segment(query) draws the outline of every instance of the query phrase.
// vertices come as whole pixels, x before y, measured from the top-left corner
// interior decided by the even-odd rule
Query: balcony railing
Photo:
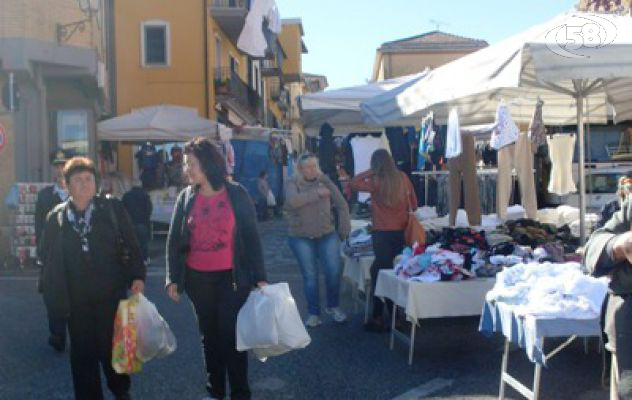
[[[214,70],[215,88],[215,92],[221,102],[221,98],[235,100],[237,104],[251,114],[255,118],[262,122],[263,118],[263,98],[245,82],[239,76],[236,72],[229,68],[222,68]]]
[[[211,6],[218,9],[221,8],[242,8],[249,9],[250,1],[248,0],[212,0]]]
[[[245,23],[245,19],[250,8],[250,0],[213,0],[210,4],[210,11],[216,21],[222,30],[223,30],[233,43],[236,43]]]

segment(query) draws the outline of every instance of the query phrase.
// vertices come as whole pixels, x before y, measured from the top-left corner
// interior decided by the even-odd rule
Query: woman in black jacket
[[[247,375],[247,352],[237,352],[235,331],[237,315],[253,287],[266,285],[266,276],[264,271],[262,249],[256,226],[256,213],[251,199],[243,187],[228,181],[225,160],[213,143],[206,138],[196,138],[185,145],[185,170],[192,184],[181,192],[176,203],[167,240],[167,291],[172,300],[177,301],[184,290],[192,301],[202,339],[208,377],[207,390],[212,398],[223,399],[226,393],[226,375],[228,375],[232,400],[251,399]]]
[[[75,396],[77,400],[103,400],[100,369],[103,369],[107,384],[117,400],[129,400],[130,376],[115,373],[112,367],[112,341],[115,316],[119,301],[126,297],[127,288],[131,288],[135,294],[144,290],[145,268],[133,228],[125,209],[119,201],[96,195],[96,170],[93,161],[82,157],[74,157],[65,164],[63,172],[70,196],[68,200],[56,206],[48,215],[38,247],[40,260],[43,264],[42,289],[47,308],[53,318],[69,318],[70,360]],[[127,257],[123,257],[121,243],[125,243]]]

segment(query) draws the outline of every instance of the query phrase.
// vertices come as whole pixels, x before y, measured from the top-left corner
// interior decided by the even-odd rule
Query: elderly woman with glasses
[[[96,167],[92,161],[83,157],[74,157],[65,163],[63,174],[69,194],[69,199],[58,205],[48,214],[38,246],[39,257],[43,265],[42,287],[45,302],[49,311],[54,318],[69,318],[70,362],[76,400],[99,400],[104,398],[101,385],[101,369],[104,374],[109,388],[117,400],[130,400],[130,375],[118,374],[112,369],[112,343],[115,315],[119,301],[126,297],[128,288],[134,293],[140,293],[144,291],[145,268],[137,238],[131,221],[121,202],[117,200],[97,195]],[[126,248],[128,256],[123,257],[122,242]]]
[[[297,173],[286,185],[286,200],[285,204],[289,217],[289,246],[298,261],[303,277],[304,289],[308,305],[308,317],[305,324],[309,327],[315,327],[321,324],[319,297],[318,259],[325,275],[327,299],[326,313],[332,316],[333,320],[340,323],[346,321],[346,316],[339,306],[339,296],[341,275],[340,242],[350,234],[350,218],[348,205],[337,187],[319,168],[318,160],[314,155],[305,154],[298,158]]]

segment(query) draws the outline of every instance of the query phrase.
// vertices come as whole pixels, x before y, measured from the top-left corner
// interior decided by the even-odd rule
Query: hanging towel
[[[575,135],[555,135],[551,138],[547,137],[547,141],[549,149],[549,153],[552,164],[551,172],[548,189],[549,192],[561,196],[563,196],[576,191],[576,187],[574,181],[572,173],[572,164],[574,152],[575,140]]]
[[[495,128],[492,133],[490,144],[494,149],[498,150],[517,141],[519,133],[519,129],[512,119],[511,112],[508,106],[502,102],[498,106],[496,116]]]
[[[447,129],[446,158],[449,159],[458,157],[462,151],[462,146],[460,128],[458,113],[456,108],[453,108],[449,114]]]
[[[370,169],[370,161],[373,154],[376,150],[384,148],[384,143],[381,137],[374,137],[370,134],[365,137],[355,137],[350,140],[351,147],[352,147],[354,162],[354,168],[355,176]],[[360,192],[357,199],[361,202],[365,202],[370,197],[368,193],[364,192]]]
[[[531,147],[533,152],[536,153],[539,147],[546,143],[546,129],[543,122],[542,111],[542,107],[544,103],[541,99],[537,101],[532,119],[529,126],[529,137],[531,141]]]
[[[281,33],[282,26],[278,9],[275,0],[251,0],[251,6],[245,21],[244,26],[237,41],[237,47],[244,52],[254,57],[264,57],[268,45],[262,27],[264,17],[268,23],[268,29],[275,34]]]

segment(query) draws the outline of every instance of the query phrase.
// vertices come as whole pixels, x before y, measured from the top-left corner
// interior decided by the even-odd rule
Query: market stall
[[[483,278],[465,281],[453,281],[426,283],[412,281],[399,277],[392,270],[382,270],[379,274],[375,292],[376,296],[389,299],[393,302],[390,344],[390,349],[393,349],[395,336],[409,344],[408,364],[412,365],[415,346],[415,340],[418,321],[430,318],[437,318],[475,316],[480,315],[482,303],[486,293],[493,287],[493,279]],[[401,308],[411,323],[411,329],[409,335],[396,330],[396,318],[397,308]]]
[[[103,142],[120,142],[131,143],[139,145],[139,149],[135,156],[138,163],[139,176],[149,193],[153,207],[151,218],[152,226],[152,233],[165,232],[154,230],[153,227],[156,223],[169,225],[179,188],[184,182],[177,186],[167,186],[173,184],[170,179],[164,179],[168,174],[164,171],[168,166],[153,144],[158,143],[173,143],[184,142],[200,136],[210,137],[221,143],[229,143],[230,134],[221,124],[199,117],[196,109],[178,106],[166,105],[162,105],[135,109],[130,113],[99,122],[97,126],[97,139]],[[105,181],[120,182],[127,181],[129,186],[130,177],[121,177],[119,173],[111,179]],[[181,161],[172,167],[182,170]],[[122,195],[116,188],[112,187],[112,193]],[[107,174],[106,178],[111,178],[111,174]]]
[[[608,105],[613,106],[615,122],[630,119],[632,115],[632,102],[627,94],[632,86],[632,28],[629,17],[610,14],[598,15],[572,11],[498,43],[449,63],[430,72],[427,77],[387,101],[379,96],[367,101],[362,105],[365,123],[382,124],[414,117],[421,119],[428,110],[433,110],[437,119],[447,121],[452,110],[457,110],[463,124],[488,123],[495,120],[494,110],[503,99],[514,102],[511,114],[518,123],[529,121],[536,105],[541,101],[545,104],[541,117],[546,125],[577,124],[577,140],[579,165],[580,218],[582,242],[585,238],[584,222],[585,208],[584,137],[584,124],[590,121],[604,124],[608,118]],[[560,41],[556,34],[563,26],[583,26],[588,21],[595,21],[608,27],[610,34],[600,38],[600,46],[583,46],[569,56],[563,45],[570,42]]]
[[[480,322],[479,330],[488,336],[495,332],[501,332],[505,338],[504,350],[501,367],[501,381],[499,391],[499,399],[504,399],[506,386],[511,386],[527,399],[539,399],[539,394],[542,368],[547,362],[579,337],[601,337],[601,328],[599,318],[603,302],[608,290],[608,278],[592,278],[584,274],[579,263],[542,263],[518,264],[497,274],[495,287],[487,293]],[[530,389],[507,372],[511,342],[526,350],[529,360],[535,364],[533,385]],[[546,354],[544,344],[548,338],[569,338]]]

